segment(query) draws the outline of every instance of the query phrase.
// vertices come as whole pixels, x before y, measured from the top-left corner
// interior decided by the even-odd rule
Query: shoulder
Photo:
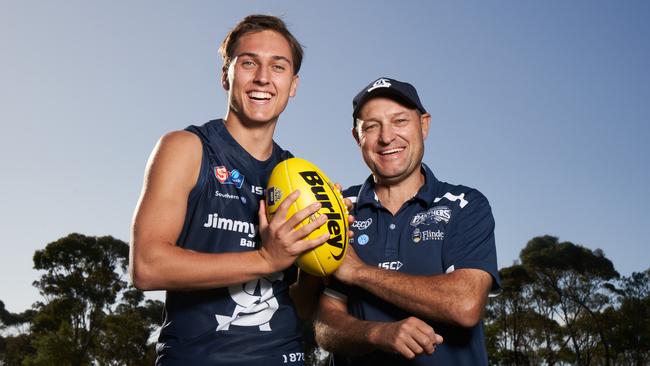
[[[160,138],[156,146],[155,151],[155,156],[166,156],[168,155],[176,160],[196,159],[201,157],[202,145],[201,139],[194,133],[183,130],[168,132]]]
[[[203,153],[202,143],[199,137],[193,133],[183,130],[166,133],[160,138],[149,159],[148,164],[149,177],[152,179],[160,178],[162,182],[169,182],[173,181],[188,182],[192,184],[196,181],[201,164]]]
[[[440,184],[432,204],[436,205],[440,203],[448,203],[455,207],[462,209],[469,207],[475,207],[484,204],[489,204],[486,196],[481,193],[478,189],[463,185],[447,183],[448,182],[439,182]]]
[[[362,185],[357,185],[346,188],[342,192],[342,194],[344,198],[356,198],[358,195],[361,189]]]
[[[444,189],[438,190],[438,194],[431,204],[432,210],[446,218],[446,222],[450,224],[458,230],[465,231],[471,228],[485,228],[485,230],[493,230],[494,226],[494,219],[491,207],[485,195],[477,189],[462,185],[456,185],[444,183]]]
[[[186,130],[178,130],[164,134],[160,139],[160,143],[163,143],[167,145],[174,146],[186,147],[193,146],[200,146],[201,142],[200,138],[194,133]]]
[[[294,157],[294,156],[290,151],[283,149],[280,145],[275,142],[277,141],[273,141],[274,151],[274,155],[277,155],[281,161]]]

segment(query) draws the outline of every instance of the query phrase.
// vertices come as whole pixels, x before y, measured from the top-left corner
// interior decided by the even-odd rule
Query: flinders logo
[[[444,240],[444,233],[440,230],[435,231],[429,230],[421,230],[417,228],[412,232],[412,239],[416,244],[422,241],[439,240]]]

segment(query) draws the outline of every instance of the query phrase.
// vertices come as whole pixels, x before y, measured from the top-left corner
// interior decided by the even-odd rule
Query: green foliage
[[[486,314],[486,337],[491,363],[501,365],[571,364],[576,365],[646,365],[650,359],[650,270],[621,279],[611,262],[601,250],[593,250],[568,242],[560,242],[557,237],[543,236],[532,239],[520,253],[521,263],[500,270],[503,288],[502,294],[489,302]]]
[[[14,336],[9,336],[4,338],[0,337],[0,362],[7,366],[20,366],[25,358],[34,355],[36,351],[32,344],[34,340],[33,336],[29,334],[22,334]]]
[[[2,327],[14,327],[17,335],[1,338],[0,364],[11,365],[138,365],[144,362],[152,365],[155,358],[154,346],[148,341],[154,329],[159,322],[162,311],[162,303],[158,301],[144,301],[143,293],[128,285],[123,278],[126,274],[129,248],[127,244],[110,236],[92,237],[74,233],[49,244],[43,249],[34,253],[34,268],[45,272],[34,284],[46,301],[34,303],[31,310],[18,314],[8,313],[0,301],[0,318]],[[28,325],[28,331],[20,330],[21,323]]]

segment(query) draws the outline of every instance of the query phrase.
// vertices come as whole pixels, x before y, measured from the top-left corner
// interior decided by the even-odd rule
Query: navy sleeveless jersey
[[[223,288],[195,291],[167,291],[163,324],[157,346],[158,357],[157,365],[303,365],[301,329],[288,289],[296,278],[296,270],[293,266],[288,269],[256,280]],[[255,251],[260,245],[258,210],[269,175],[274,166],[292,155],[274,143],[272,155],[267,161],[257,161],[238,144],[226,129],[223,120],[213,120],[202,126],[190,126],[186,130],[196,134],[203,143],[203,154],[199,179],[189,195],[185,223],[176,245],[193,251],[209,253]]]
[[[356,201],[353,213],[355,220],[351,227],[355,234],[351,241],[355,251],[365,263],[386,269],[416,275],[429,275],[449,273],[457,269],[470,268],[483,270],[493,277],[492,291],[497,292],[500,288],[494,233],[494,220],[489,203],[485,196],[475,189],[439,181],[423,162],[422,171],[425,177],[425,183],[414,197],[408,200],[394,216],[380,204],[374,190],[374,182],[371,175],[362,186],[354,186],[343,192],[344,196]],[[420,366],[439,365],[488,365],[487,354],[484,342],[484,332],[482,322],[469,329],[438,322],[428,321],[437,333],[443,336],[444,340],[432,355],[421,355],[410,361],[398,355],[378,351],[358,357],[347,357],[335,355],[333,364],[337,366],[354,365],[416,365]],[[333,280],[326,292],[346,300],[349,313],[359,319],[371,321],[390,322],[403,320],[412,314],[389,303],[358,287],[345,285]]]

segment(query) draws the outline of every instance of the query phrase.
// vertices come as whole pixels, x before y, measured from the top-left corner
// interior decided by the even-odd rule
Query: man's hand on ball
[[[354,203],[348,198],[343,198],[343,200],[349,213],[353,212],[354,207]],[[334,183],[335,188],[342,194],[342,186],[338,183]]]
[[[354,216],[350,213],[354,211],[354,203],[348,198],[343,198],[343,201],[347,209],[348,213],[348,224],[349,228],[354,222],[355,220]],[[342,192],[342,188],[340,184],[338,183],[334,183],[335,188],[341,193]],[[354,237],[354,232],[350,230],[349,230],[347,236],[348,234],[348,238],[350,238]]]
[[[339,280],[344,283],[349,284],[354,284],[355,280],[357,276],[358,272],[368,267],[358,256],[354,250],[353,246],[349,245],[345,256],[341,264],[338,269],[334,272],[334,276]]]
[[[325,215],[319,215],[316,219],[297,229],[294,228],[305,219],[317,212],[321,206],[321,202],[316,202],[297,212],[288,219],[286,217],[289,208],[301,193],[297,189],[282,201],[270,222],[266,218],[266,205],[264,201],[260,201],[259,218],[260,226],[259,230],[262,242],[260,254],[270,267],[272,272],[283,270],[293,264],[297,257],[304,252],[312,249],[324,243],[330,237],[328,233],[312,239],[306,238],[309,234],[325,223],[327,219]]]

